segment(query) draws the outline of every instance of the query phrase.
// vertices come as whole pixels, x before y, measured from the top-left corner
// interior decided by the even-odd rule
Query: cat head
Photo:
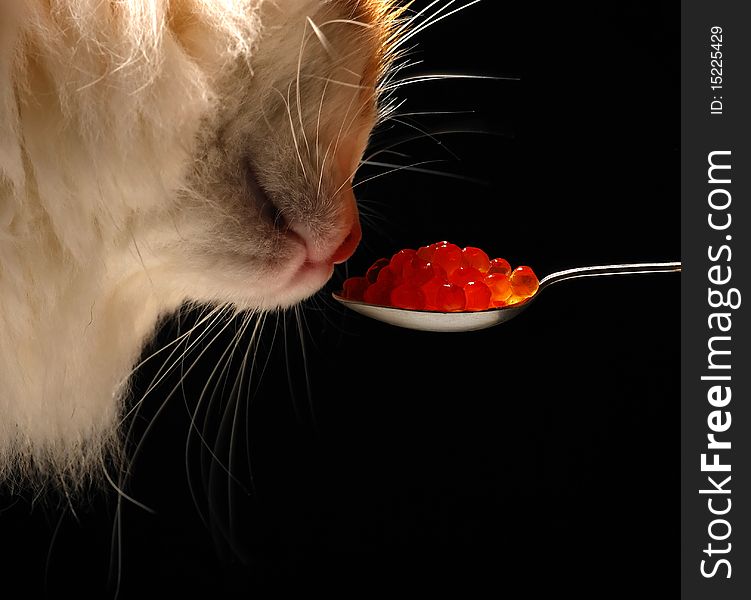
[[[378,114],[378,86],[392,57],[399,12],[388,0],[245,0],[102,3],[93,1],[27,2],[13,11],[19,26],[3,57],[3,66],[17,89],[7,89],[3,116],[14,136],[0,170],[15,197],[2,208],[14,236],[45,226],[45,251],[71,266],[91,270],[96,262],[113,278],[141,280],[168,305],[193,300],[262,309],[290,306],[315,292],[329,279],[334,265],[349,258],[362,236],[351,181]]]
[[[213,292],[240,306],[266,308],[290,306],[318,290],[331,276],[334,265],[348,259],[362,237],[352,181],[378,115],[378,87],[389,62],[397,14],[389,2],[359,1],[287,1],[262,4],[259,35],[253,47],[252,60],[235,60],[214,78],[216,109],[202,127],[187,184],[176,196],[178,228],[189,228],[192,234],[173,238],[170,257],[173,273],[191,284],[190,296],[211,301]]]

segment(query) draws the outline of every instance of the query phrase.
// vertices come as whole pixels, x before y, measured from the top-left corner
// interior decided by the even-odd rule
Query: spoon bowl
[[[393,325],[409,329],[438,332],[454,332],[475,331],[495,326],[514,318],[530,305],[535,298],[552,284],[576,278],[602,276],[667,272],[681,272],[681,262],[666,262],[664,263],[639,263],[582,267],[552,273],[542,279],[535,295],[520,302],[506,307],[489,309],[482,311],[448,312],[403,309],[394,307],[372,304],[344,298],[336,293],[332,294],[333,298],[348,308],[364,316]]]

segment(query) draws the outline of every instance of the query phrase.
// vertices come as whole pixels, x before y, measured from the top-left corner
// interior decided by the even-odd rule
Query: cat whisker
[[[316,342],[316,338],[312,332],[307,318],[306,311],[315,311],[320,312],[320,307],[318,304],[318,294],[316,294],[295,305],[295,311],[299,314],[298,323],[299,325],[301,320],[304,327],[304,329],[307,333],[314,350],[317,352],[321,351]],[[302,336],[302,329],[299,330]]]
[[[322,23],[320,26],[322,28],[330,24],[349,24],[357,26],[368,29],[372,29],[374,25],[367,23],[361,21],[349,19],[332,19]]]
[[[64,477],[60,476],[58,479],[60,487],[65,497],[70,511],[76,521],[79,521],[79,517],[75,510],[75,507],[72,501],[68,487],[68,483]]]
[[[63,509],[55,527],[50,541],[45,562],[44,577],[44,585],[45,595],[47,596],[51,595],[48,588],[49,572],[52,560],[53,549],[56,542],[61,527],[66,514],[67,509]],[[3,510],[0,510],[0,514],[2,514]]]
[[[310,17],[307,17],[307,23],[308,23],[324,49],[328,55],[332,59],[336,59],[336,54],[331,44],[328,39],[322,31]]]
[[[134,450],[131,455],[130,462],[134,462],[149,432],[157,419],[170,399],[182,382],[186,374],[191,371],[200,358],[208,349],[211,345],[228,326],[232,322],[231,319],[225,323],[217,334],[208,343],[191,365],[186,373],[184,370],[184,365],[181,369],[182,376],[180,380],[165,397],[146,427]],[[178,361],[181,361],[190,350],[190,348],[207,337],[221,316],[223,311],[220,311],[215,319],[206,330],[202,331],[197,338],[169,368],[165,372],[160,379],[160,381],[169,373],[173,372]],[[131,439],[132,431],[136,419],[135,418],[149,393],[155,388],[158,383],[157,381],[149,387],[142,397],[136,404],[127,414],[133,416],[125,439]],[[123,470],[120,475],[121,487],[123,487],[123,483],[126,470]]]
[[[387,146],[375,150],[366,158],[369,160],[380,154],[387,152],[391,152],[392,149],[406,143],[425,138],[427,135],[421,135],[417,136],[409,136],[390,144]],[[444,130],[434,131],[429,135],[433,138],[438,135],[459,134],[465,134],[470,133],[474,134],[491,135],[503,136],[504,134],[480,130],[456,129],[448,129]]]
[[[405,101],[397,101],[393,98],[392,98],[385,102],[380,102],[376,117],[376,127],[387,121],[399,108],[405,104]]]
[[[361,221],[364,230],[370,230],[376,233],[376,239],[386,240],[391,238],[391,234],[388,229],[379,224],[388,220],[383,215],[372,207],[376,202],[369,200],[368,202],[362,201],[359,202],[359,209]],[[370,251],[371,249],[367,239],[364,239],[361,244],[365,250]],[[332,306],[340,307],[339,303],[333,303]],[[379,203],[384,205],[387,203]]]
[[[411,25],[415,21],[422,15],[428,11],[442,0],[433,0],[433,1],[416,13],[408,15],[408,18],[404,21],[406,21],[401,27],[403,30],[406,25]],[[450,0],[448,3],[438,9],[436,13],[427,17],[428,20],[437,14],[440,14],[440,12],[452,4],[456,0]]]
[[[345,333],[345,330],[331,317],[331,313],[338,313],[341,315],[347,312],[345,308],[340,304],[332,300],[327,293],[321,291],[309,299],[314,305],[314,307],[302,305],[303,315],[305,310],[315,310],[317,315],[319,315],[325,320],[326,324],[340,334]],[[315,339],[306,320],[306,328],[312,341],[315,342]]]
[[[407,166],[403,169],[413,172],[455,179],[479,185],[490,185],[487,181],[457,174],[444,172],[430,169],[425,169],[411,166]],[[392,171],[401,169],[403,165],[373,161],[361,161],[361,164],[384,167],[393,167]]]
[[[313,402],[313,398],[308,367],[308,361],[305,344],[303,325],[299,305],[295,305],[294,309],[296,317],[298,335],[300,343],[300,347],[303,363],[303,370],[305,379],[306,391],[309,412],[313,427],[317,429],[315,413]]]
[[[383,90],[390,91],[409,85],[433,81],[452,80],[456,79],[467,80],[481,80],[504,81],[520,81],[519,77],[495,76],[460,74],[439,73],[433,73],[429,74],[419,75],[404,78],[393,82],[383,87]]]
[[[319,179],[317,191],[316,198],[319,199],[322,185],[322,181],[325,170],[325,165],[333,144],[335,140],[330,140],[325,151],[322,163],[319,167]],[[326,86],[329,85],[327,81]],[[338,142],[338,136],[336,141]]]
[[[418,126],[403,120],[392,117],[390,120],[394,122],[415,130],[421,133],[424,137],[428,137],[438,145],[442,149],[449,153],[452,157],[458,161],[460,160],[458,156],[430,133]]]
[[[119,486],[115,482],[111,477],[109,473],[106,465],[103,460],[101,462],[102,472],[108,482],[113,489],[121,498],[126,500],[137,506],[150,514],[156,514],[155,510],[147,506],[129,495]]]
[[[426,164],[432,164],[438,162],[444,162],[437,160],[430,160],[426,161],[422,161],[415,163],[411,165],[403,165],[375,175],[369,177],[359,181],[354,184],[353,188],[357,187],[366,183],[373,180],[398,171],[406,170]]]
[[[396,121],[397,117],[401,118],[405,117],[420,116],[452,115],[469,114],[476,114],[477,111],[473,110],[460,110],[456,111],[416,111],[400,113],[395,113],[390,117]]]
[[[241,365],[239,376],[239,385],[237,393],[238,403],[242,392],[242,383],[245,378],[245,373],[249,364],[249,370],[247,380],[247,398],[245,406],[246,415],[249,411],[251,384],[256,368],[257,355],[260,344],[260,336],[266,324],[268,313],[263,313],[259,318],[257,323],[251,335],[250,341],[246,345],[245,351]],[[253,487],[252,473],[249,472],[251,488]],[[252,359],[249,359],[251,347],[253,351]],[[268,364],[269,356],[267,356],[265,365]],[[250,458],[248,455],[248,464],[250,467]]]
[[[209,453],[213,459],[228,475],[234,479],[234,475],[229,470],[222,462],[216,452],[216,445],[212,448],[206,440],[205,435],[199,432],[195,422],[197,414],[200,409],[209,387],[212,381],[216,375],[223,360],[224,364],[220,372],[220,377],[226,373],[229,365],[229,360],[224,359],[230,357],[236,348],[237,340],[234,345],[230,344],[226,347],[216,362],[216,364],[208,376],[199,396],[196,407],[191,416],[190,427],[189,431],[194,431],[201,441],[202,445]],[[194,367],[197,361],[203,354],[234,320],[234,318],[227,323],[207,345],[188,370],[188,372]],[[218,387],[215,387],[209,399],[207,410],[209,412],[214,401]],[[178,385],[182,386],[185,376],[182,376]],[[176,388],[173,388],[172,395]],[[239,481],[236,482],[242,486]]]
[[[135,461],[148,435],[154,424],[178,388],[180,388],[186,376],[193,369],[204,354],[208,351],[211,346],[233,321],[232,319],[228,319],[227,321],[194,360],[187,370],[181,369],[181,379],[166,396],[150,420],[133,451],[130,459],[131,463]],[[204,338],[206,338],[223,312],[226,312],[227,307],[221,307],[216,320],[212,322],[208,328],[202,332],[191,346]],[[120,515],[122,495],[118,499],[118,513]],[[121,486],[124,479],[124,474],[120,474]],[[143,397],[139,405],[143,402]]]
[[[257,318],[249,340],[246,345],[242,360],[231,393],[235,403],[229,447],[228,465],[230,472],[234,472],[235,454],[235,441],[238,434],[238,421],[240,413],[242,391],[251,347],[253,350],[253,357],[250,363],[250,372],[248,378],[248,389],[252,379],[258,344],[258,337],[265,324],[267,312]],[[227,501],[229,522],[228,531],[233,540],[235,531],[232,480],[228,478],[227,485]],[[243,335],[252,319],[251,314],[244,314]],[[250,489],[244,486],[242,488],[246,495],[251,495],[253,487],[252,473],[250,479]],[[247,413],[247,405],[245,405],[245,423],[250,419]],[[250,462],[248,462],[248,471],[250,474]]]
[[[298,158],[302,170],[303,176],[306,181],[308,180],[308,174],[302,158],[297,135],[291,113],[290,92],[293,84],[291,81],[287,89],[286,104],[289,120],[291,133]],[[305,136],[304,128],[301,121],[302,133]],[[298,111],[300,110],[300,106],[298,102]]]
[[[308,156],[310,156],[310,149],[305,130],[302,114],[302,108],[300,85],[300,77],[302,65],[302,59],[307,38],[306,33],[306,27],[304,27],[299,49],[297,67],[295,79],[297,110],[301,133],[306,147]],[[310,21],[309,16],[307,21]]]
[[[408,41],[405,32],[412,31],[420,27],[429,26],[429,22],[453,4],[455,0],[451,0],[446,4],[440,7],[433,13],[429,15],[420,23],[416,24],[420,17],[442,0],[435,0],[416,13],[408,14],[408,6],[405,10],[406,16],[398,20],[398,25],[394,28],[385,44],[390,48],[390,51],[396,54],[403,45]],[[414,37],[410,34],[409,37]]]
[[[214,316],[222,309],[218,307],[212,310],[205,316],[199,318],[199,322],[194,325],[191,329],[177,336],[177,337],[143,359],[133,367],[126,377],[122,380],[123,382],[129,380],[136,372],[140,368],[167,349],[180,343],[196,329]],[[165,364],[171,358],[172,354],[165,359]],[[180,316],[180,313],[178,313],[178,320]]]
[[[342,118],[340,127],[334,140],[329,143],[324,158],[324,164],[330,150],[332,142],[334,143],[333,153],[335,156],[343,132],[345,129],[345,122],[346,124],[346,129],[348,132],[352,124],[357,117],[357,113],[355,113],[348,123],[347,119],[352,108],[355,98],[351,97],[345,113]],[[348,180],[346,178],[345,181],[332,195],[333,198],[342,188]],[[334,81],[329,78],[322,78],[327,80],[327,82]],[[361,85],[356,87],[362,87]],[[323,167],[321,169],[323,172]]]
[[[288,95],[286,98],[277,88],[271,88],[278,94],[279,94],[286,107],[294,145],[302,172],[303,176],[307,181],[307,172],[304,165],[300,151],[291,114],[289,99],[289,87],[288,90]]]
[[[121,584],[123,552],[122,545],[122,539],[123,499],[127,500],[148,511],[152,511],[134,498],[124,493],[123,489],[129,473],[129,468],[125,466],[120,469],[118,476],[118,485],[114,485],[105,467],[104,472],[105,476],[113,485],[118,492],[115,518],[113,524],[112,543],[111,554],[117,557],[117,577],[115,585],[115,597],[118,597]],[[143,396],[120,421],[121,425],[129,417],[131,423],[125,436],[126,440],[131,438],[135,418],[147,395],[158,384],[153,381]],[[172,395],[171,392],[165,399],[144,432],[129,459],[129,465],[134,462],[143,442],[156,419]],[[224,311],[226,307],[218,307],[212,310],[208,318],[213,315],[213,319],[204,331],[200,333],[196,341],[191,346],[198,342],[210,332]],[[167,368],[165,372],[172,372],[180,359],[185,356],[186,350],[171,366]],[[198,324],[185,333],[189,336],[206,319],[202,319]],[[154,379],[156,379],[165,367],[161,366]],[[177,346],[166,360],[165,365],[176,351]],[[184,334],[179,339],[187,339]]]
[[[218,457],[220,453],[219,445],[225,429],[229,426],[229,439],[226,453],[227,459],[226,469],[221,462],[217,463],[227,474],[227,506],[229,522],[227,529],[219,528],[226,542],[234,549],[233,536],[234,527],[232,522],[234,518],[232,484],[237,484],[247,497],[251,493],[234,473],[233,463],[235,442],[236,436],[241,382],[244,371],[241,369],[228,393],[225,391],[231,363],[235,353],[251,322],[255,323],[247,348],[254,345],[257,336],[262,328],[265,316],[260,314],[257,319],[253,313],[245,313],[243,318],[241,327],[236,332],[232,341],[220,360],[226,356],[225,365],[219,378],[224,378],[224,384],[219,396],[229,398],[221,418],[215,444],[211,453],[214,457]],[[213,403],[214,397],[219,390],[218,379],[209,404]],[[247,359],[248,348],[243,356]],[[214,469],[214,463],[212,463],[212,473]]]
[[[234,398],[234,406],[230,437],[228,465],[230,473],[233,471],[233,462],[235,441],[240,403],[240,397],[250,348],[256,348],[258,339],[265,323],[267,312],[254,319],[252,313],[244,314],[243,320],[243,324],[236,339],[232,354],[236,352],[240,342],[249,328],[251,322],[254,322],[253,328],[251,332],[250,338],[247,342],[240,369],[230,392],[230,398]],[[231,500],[231,495],[228,488],[228,496]],[[230,504],[230,516],[232,513],[231,502]],[[245,490],[247,494],[250,491]]]
[[[387,219],[377,211],[377,207],[381,206],[384,207],[388,207],[390,203],[371,199],[363,200],[360,201],[360,213],[369,219],[380,219],[385,221]]]
[[[334,83],[334,84],[349,88],[361,90],[368,89],[368,87],[364,85],[360,84],[355,84],[334,79],[330,77],[319,76],[315,75],[309,75],[308,78],[323,81],[327,83]]]
[[[482,0],[473,0],[447,13],[441,14],[456,1],[452,0],[439,9],[419,25],[409,31],[410,32],[399,39],[397,45],[398,47],[426,29],[447,18],[480,2]],[[433,2],[428,7],[432,6],[437,2]],[[414,16],[419,16],[423,11]]]
[[[333,153],[334,157],[336,155],[342,135],[343,131],[345,131],[345,123],[351,111],[355,98],[351,97],[341,123],[339,130],[335,139],[335,143]],[[340,191],[350,182],[356,171],[356,166],[355,170],[349,174],[335,191],[330,195],[334,199]],[[348,131],[357,117],[357,111],[346,124],[346,131]]]
[[[285,310],[282,320],[282,324],[284,347],[284,356],[287,375],[288,390],[297,421],[300,422],[302,421],[297,401],[292,379],[291,366],[289,350],[289,343],[287,335],[287,311]]]
[[[382,80],[378,83],[379,105],[376,118],[376,127],[401,107],[407,100],[397,100],[395,97],[395,89],[388,88],[390,85],[402,71],[421,63],[421,61],[409,61],[405,60],[404,62],[396,63],[386,74]]]
[[[133,502],[138,507],[149,509],[133,498],[124,494],[118,494],[116,513],[116,521],[117,531],[120,532],[122,525],[122,503],[123,499]],[[165,399],[160,407],[147,427],[130,458],[130,463],[134,462],[138,453],[149,430],[171,396],[171,393]],[[126,439],[131,439],[133,426],[136,420],[135,417],[143,401],[143,397],[131,411],[133,415],[130,426],[127,433]],[[128,469],[122,468],[118,475],[119,485],[113,487],[117,490],[122,491],[128,474]],[[111,479],[108,473],[104,473],[108,480]]]
[[[319,103],[319,107],[317,116],[316,129],[315,147],[316,153],[316,167],[321,171],[323,169],[319,162],[320,127],[322,111],[325,97],[328,86],[328,81],[324,85],[321,95],[321,99]],[[319,180],[319,192],[318,197],[320,194],[320,177]]]
[[[171,345],[176,345],[185,340],[199,327],[209,319],[213,319],[204,332],[182,352],[182,353],[169,367],[165,368],[171,358],[178,350],[177,345],[171,352],[138,402],[136,402],[132,408],[121,417],[118,425],[122,425],[138,408],[155,387],[176,368],[179,361],[190,351],[192,347],[199,343],[204,335],[210,331],[225,309],[224,307],[217,307],[192,328],[180,336],[173,342],[167,345],[139,363],[132,371],[132,373],[149,360]]]
[[[317,190],[316,195],[316,200],[320,199],[322,184],[323,176],[325,172],[325,164],[328,157],[331,146],[329,143],[322,163],[319,167],[319,177]]]
[[[276,341],[279,327],[280,311],[274,311],[275,321],[269,350],[266,355],[262,368],[257,370],[256,366],[258,362],[257,358],[260,345],[260,333],[265,326],[268,313],[262,315],[263,322],[257,332],[253,332],[254,343],[247,345],[243,360],[241,373],[244,377],[245,365],[250,362],[250,372],[248,376],[247,391],[245,398],[245,407],[246,417],[244,421],[244,434],[246,459],[248,467],[249,485],[252,490],[255,486],[252,470],[252,463],[250,443],[250,411],[253,399],[257,396],[264,376],[271,359],[273,347]],[[258,375],[254,390],[252,387],[253,377],[258,370]],[[253,354],[252,359],[248,362],[248,357],[252,347]],[[239,402],[241,389],[237,393]]]
[[[111,558],[110,562],[109,575],[111,579],[115,561],[117,566],[116,573],[114,599],[117,600],[121,588],[122,578],[122,563],[123,559],[122,536],[122,505],[121,497],[118,497],[115,519],[113,520],[113,524],[111,537],[110,554]]]
[[[375,151],[371,154],[361,160],[366,161],[378,154],[387,154],[396,156],[402,158],[409,159],[413,157],[409,154],[390,149],[384,149]]]
[[[279,321],[279,312],[275,311],[275,319],[274,328],[269,350],[266,354],[266,358],[258,375],[254,390],[251,390],[251,384],[256,367],[258,351],[260,343],[260,338],[254,348],[250,374],[248,379],[247,394],[245,401],[246,418],[244,422],[244,430],[245,452],[248,468],[249,484],[252,490],[255,486],[252,465],[250,441],[250,411],[253,398],[255,398],[260,388],[261,382],[265,373],[271,358],[272,350],[277,337]],[[246,357],[250,349],[250,345],[246,349]],[[264,315],[264,327],[266,317]]]
[[[296,420],[301,423],[307,420],[311,421],[315,428],[315,416],[313,408],[311,388],[309,377],[307,356],[303,336],[303,331],[299,309],[299,305],[295,305],[285,310],[282,320],[282,324],[284,344],[284,356],[287,375],[288,388]],[[292,360],[290,352],[290,344],[287,327],[287,322],[289,318],[294,318],[295,328],[295,334],[299,341],[305,384],[305,391],[307,398],[308,418],[304,419],[296,390],[292,373]]]

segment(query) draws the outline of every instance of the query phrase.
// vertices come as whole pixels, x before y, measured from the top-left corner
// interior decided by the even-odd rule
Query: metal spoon
[[[644,273],[673,272],[681,271],[681,262],[665,262],[610,265],[582,267],[552,273],[543,278],[535,295],[519,303],[506,307],[473,312],[446,312],[411,310],[372,304],[343,298],[334,292],[333,298],[359,314],[396,326],[418,330],[440,332],[456,332],[480,330],[505,322],[516,316],[531,304],[546,288],[555,283],[576,278]]]

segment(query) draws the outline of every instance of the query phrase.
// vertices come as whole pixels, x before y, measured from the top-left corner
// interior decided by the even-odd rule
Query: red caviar
[[[483,280],[483,276],[480,271],[472,267],[462,266],[455,270],[448,277],[448,282],[464,287],[469,283]]]
[[[518,266],[511,274],[509,278],[514,295],[522,297],[529,297],[535,294],[539,287],[539,283],[537,277],[530,267],[526,266]]]
[[[416,255],[416,251],[411,249],[403,249],[392,256],[390,263],[390,267],[394,274],[398,279],[403,278],[403,272],[406,265],[409,264]]]
[[[440,276],[440,267],[420,258],[416,255],[404,265],[403,274],[404,280],[419,287],[425,284],[437,276]]]
[[[435,252],[436,244],[430,244],[432,245],[420,247],[417,251],[417,256],[422,259],[426,261],[431,261]]]
[[[446,271],[447,275],[451,275],[451,273],[462,265],[463,256],[462,251],[459,247],[450,243],[444,242],[435,248],[432,261],[440,266]]]
[[[445,312],[450,312],[463,311],[466,306],[466,297],[463,288],[454,284],[444,284],[439,287],[437,294],[437,304],[438,310]]]
[[[390,266],[384,266],[378,273],[377,277],[376,282],[384,285],[391,289],[397,285],[401,281],[401,277],[397,277],[397,276]]]
[[[492,302],[495,303],[503,302],[505,304],[513,292],[510,282],[507,276],[501,273],[494,273],[489,275],[484,279],[484,283],[490,288],[492,296]]]
[[[372,284],[365,290],[363,299],[365,303],[382,305],[386,306],[390,305],[390,288],[385,284],[381,282],[377,282]]]
[[[421,289],[425,297],[425,310],[439,310],[437,296],[439,288],[443,285],[445,280],[438,277],[435,277],[422,286]]]
[[[473,247],[465,247],[462,252],[463,253],[464,261],[468,266],[478,270],[481,274],[485,275],[490,267],[490,260],[487,254],[481,249]]]
[[[489,268],[487,272],[488,275],[496,273],[500,273],[507,276],[511,273],[512,270],[510,264],[505,259],[501,258],[494,258],[490,263]]]
[[[533,270],[527,266],[520,266],[515,269],[503,258],[490,259],[484,251],[475,247],[462,248],[445,240],[415,249],[400,250],[389,259],[381,258],[374,262],[364,277],[353,277],[346,280],[343,287],[342,296],[348,299],[412,310],[423,310],[449,312],[466,311],[480,311],[510,305],[521,302],[534,295],[539,288],[539,282]]]
[[[491,290],[486,284],[481,281],[471,281],[464,288],[466,303],[465,310],[472,311],[478,311],[485,310],[490,306],[491,298]]]
[[[382,268],[389,265],[389,260],[384,258],[380,258],[373,263],[366,273],[366,278],[370,284],[377,282],[376,281],[379,273]]]
[[[419,287],[409,284],[401,284],[393,289],[390,295],[391,305],[401,308],[416,310],[420,310],[425,308],[425,295]]]
[[[356,300],[364,300],[364,294],[369,285],[368,280],[364,277],[353,277],[346,280],[343,287],[343,295],[348,298]]]

